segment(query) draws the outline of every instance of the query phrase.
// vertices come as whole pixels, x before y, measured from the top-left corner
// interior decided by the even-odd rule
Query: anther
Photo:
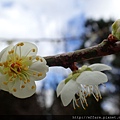
[[[86,107],[88,107],[88,104],[86,102]]]
[[[18,90],[15,88],[13,88],[13,91],[16,92]]]
[[[25,44],[23,42],[18,44],[20,44],[20,46],[22,46]]]
[[[32,52],[35,52],[35,49],[32,49]]]
[[[2,73],[7,74],[7,72],[5,71]]]
[[[32,57],[30,55],[29,60],[32,60]]]
[[[39,73],[38,76],[42,76],[42,73]]]
[[[98,94],[97,96],[96,94],[96,98],[99,98]]]
[[[18,43],[17,46],[20,46],[20,43]]]
[[[12,82],[13,80],[14,79],[10,78],[9,81]]]
[[[29,83],[30,81],[28,78],[27,82]]]
[[[27,80],[25,80],[24,83],[25,85],[27,82]]]
[[[11,53],[14,53],[14,50],[11,50]]]
[[[34,89],[35,87],[36,86],[32,86],[31,89]]]
[[[10,64],[12,61],[13,60],[9,60]]]
[[[13,77],[16,78],[17,76],[18,75],[14,74]]]
[[[100,98],[101,99],[102,99],[101,95]]]
[[[19,61],[22,61],[22,58],[20,58]]]
[[[38,61],[39,60],[39,56],[36,56],[36,60]]]
[[[23,79],[20,75],[19,79],[22,80]]]
[[[0,66],[3,66],[3,63],[0,63]]]
[[[8,66],[8,62],[7,61],[3,63],[6,68]]]
[[[11,54],[11,51],[8,51],[8,54]]]
[[[99,100],[100,99],[96,99],[97,103]]]
[[[28,67],[25,67],[24,70],[27,71],[28,69]]]
[[[21,88],[25,88],[25,85],[22,85]]]
[[[4,86],[5,85],[9,84],[7,82],[3,82]]]
[[[36,75],[36,72],[33,72],[33,75]]]
[[[44,60],[40,59],[41,62],[44,62],[42,61]]]

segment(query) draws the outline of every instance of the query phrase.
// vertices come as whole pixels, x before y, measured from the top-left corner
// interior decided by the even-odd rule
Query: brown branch
[[[60,54],[54,56],[50,56],[44,57],[46,59],[47,63],[47,64],[49,67],[56,66],[61,66],[66,68],[71,67],[69,66],[75,62],[87,60],[93,59],[104,56],[118,53],[119,51],[120,53],[120,42],[112,42],[108,39],[106,39],[104,40],[99,44],[95,46],[88,48],[83,49],[75,51],[76,52],[72,52]]]

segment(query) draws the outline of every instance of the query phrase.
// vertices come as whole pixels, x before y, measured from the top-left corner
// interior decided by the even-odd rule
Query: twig
[[[93,59],[104,56],[118,53],[119,51],[120,53],[120,42],[112,42],[108,39],[103,40],[100,44],[99,44],[95,46],[79,50],[72,52],[60,54],[54,56],[50,56],[44,57],[46,59],[47,63],[47,64],[49,67],[56,66],[61,66],[66,68],[71,67],[69,66],[75,62],[88,60]]]

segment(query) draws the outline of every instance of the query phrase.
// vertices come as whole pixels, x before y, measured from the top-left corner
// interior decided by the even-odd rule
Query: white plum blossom
[[[38,80],[45,78],[46,74],[46,73],[48,70],[48,66],[46,65],[46,61],[43,57],[37,56],[37,52],[38,50],[36,46],[36,45],[33,44],[28,42],[22,42],[15,45],[16,46],[11,45],[2,50],[0,54],[0,89],[8,92],[19,98],[26,98],[32,96],[36,91],[36,86],[35,81]]]
[[[79,69],[70,74],[66,80],[61,81],[57,88],[57,96],[60,96],[62,101],[63,105],[66,106],[72,101],[73,101],[73,106],[75,110],[75,104],[78,108],[79,106],[78,102],[79,104],[79,101],[84,109],[85,109],[84,105],[88,106],[88,104],[86,98],[92,94],[97,101],[102,98],[98,87],[99,84],[102,84],[108,81],[108,80],[107,76],[103,73],[101,71],[107,70],[111,70],[111,66],[110,68],[108,65],[96,63],[89,66],[84,65]]]

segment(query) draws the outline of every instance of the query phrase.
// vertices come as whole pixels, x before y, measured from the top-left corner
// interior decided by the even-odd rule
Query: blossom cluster
[[[48,70],[48,66],[46,65],[46,61],[43,57],[39,56],[37,56],[37,52],[38,50],[36,46],[36,45],[33,44],[28,42],[21,42],[15,45],[16,46],[11,45],[2,50],[0,54],[0,89],[8,92],[19,98],[26,98],[31,96],[35,93],[36,89],[36,85],[34,81],[43,79],[46,75],[46,73]]]
[[[111,67],[107,66],[108,65],[96,63],[89,66],[84,65],[79,69],[71,73],[65,80],[61,81],[57,88],[57,96],[60,96],[62,101],[63,105],[66,106],[72,101],[73,101],[73,106],[75,110],[76,106],[79,107],[79,103],[78,105],[79,101],[84,109],[85,109],[85,106],[88,106],[87,100],[86,100],[89,95],[90,97],[91,93],[97,101],[102,98],[98,86],[100,84],[102,84],[108,81],[108,80],[107,76],[103,73],[101,71],[107,70],[111,70]]]
[[[46,61],[43,57],[37,55],[37,50],[38,52],[37,46],[33,44],[28,42],[21,42],[15,45],[10,45],[4,49],[0,52],[0,89],[8,92],[14,95],[15,97],[20,98],[26,98],[32,96],[36,91],[36,86],[35,81],[40,80],[41,80],[46,77],[46,73],[48,72],[49,68]],[[88,66],[85,65],[80,68],[77,70],[72,72],[65,80],[61,81],[57,88],[57,96],[60,96],[62,101],[63,105],[66,106],[72,101],[73,101],[73,106],[74,108],[79,107],[78,101],[79,103],[80,101],[82,106],[85,110],[85,106],[89,106],[88,105],[86,98],[92,94],[97,101],[102,98],[98,87],[99,84],[102,84],[108,81],[107,77],[104,73],[100,72],[106,70],[111,70],[111,67],[107,66],[108,65],[102,64],[97,63],[92,65]]]

